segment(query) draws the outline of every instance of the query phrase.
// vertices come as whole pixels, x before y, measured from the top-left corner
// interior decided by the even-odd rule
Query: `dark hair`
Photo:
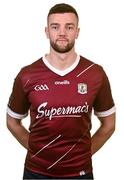
[[[75,8],[71,6],[71,5],[63,3],[59,3],[61,4],[57,4],[50,9],[48,15],[49,18],[49,15],[59,13],[74,13],[76,15],[77,19],[79,19],[77,11],[74,9]]]

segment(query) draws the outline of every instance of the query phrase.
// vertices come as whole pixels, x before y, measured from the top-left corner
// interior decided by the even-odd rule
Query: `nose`
[[[59,34],[60,35],[66,35],[66,31],[65,27],[60,27]]]

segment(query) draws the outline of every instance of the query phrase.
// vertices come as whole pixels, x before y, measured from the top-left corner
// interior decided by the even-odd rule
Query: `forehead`
[[[55,23],[62,24],[60,23],[64,24],[69,23],[77,24],[78,22],[78,20],[75,14],[73,13],[57,13],[49,15],[48,20],[48,24]]]

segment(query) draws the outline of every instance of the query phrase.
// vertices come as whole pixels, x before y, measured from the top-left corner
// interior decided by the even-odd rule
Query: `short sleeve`
[[[110,84],[107,76],[103,69],[102,70],[102,78],[101,85],[95,100],[94,105],[94,111],[95,115],[99,117],[103,117],[108,116],[115,112],[115,106],[112,95]]]
[[[12,117],[14,118],[21,119],[27,116],[28,115],[28,111],[30,106],[26,92],[24,90],[23,84],[20,76],[18,75],[15,79],[11,95],[10,96],[7,109],[7,113]]]

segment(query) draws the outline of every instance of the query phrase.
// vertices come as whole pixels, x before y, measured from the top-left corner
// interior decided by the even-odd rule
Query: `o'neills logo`
[[[64,117],[69,116],[74,117],[78,117],[82,116],[79,114],[83,113],[87,113],[88,111],[89,106],[86,101],[83,106],[76,106],[78,107],[73,106],[69,106],[65,108],[66,107],[60,107],[56,108],[52,107],[51,109],[47,109],[46,107],[48,103],[46,102],[44,103],[42,103],[37,109],[38,113],[36,117],[37,118],[35,119],[44,118],[42,117],[49,118],[51,121],[52,117]]]

